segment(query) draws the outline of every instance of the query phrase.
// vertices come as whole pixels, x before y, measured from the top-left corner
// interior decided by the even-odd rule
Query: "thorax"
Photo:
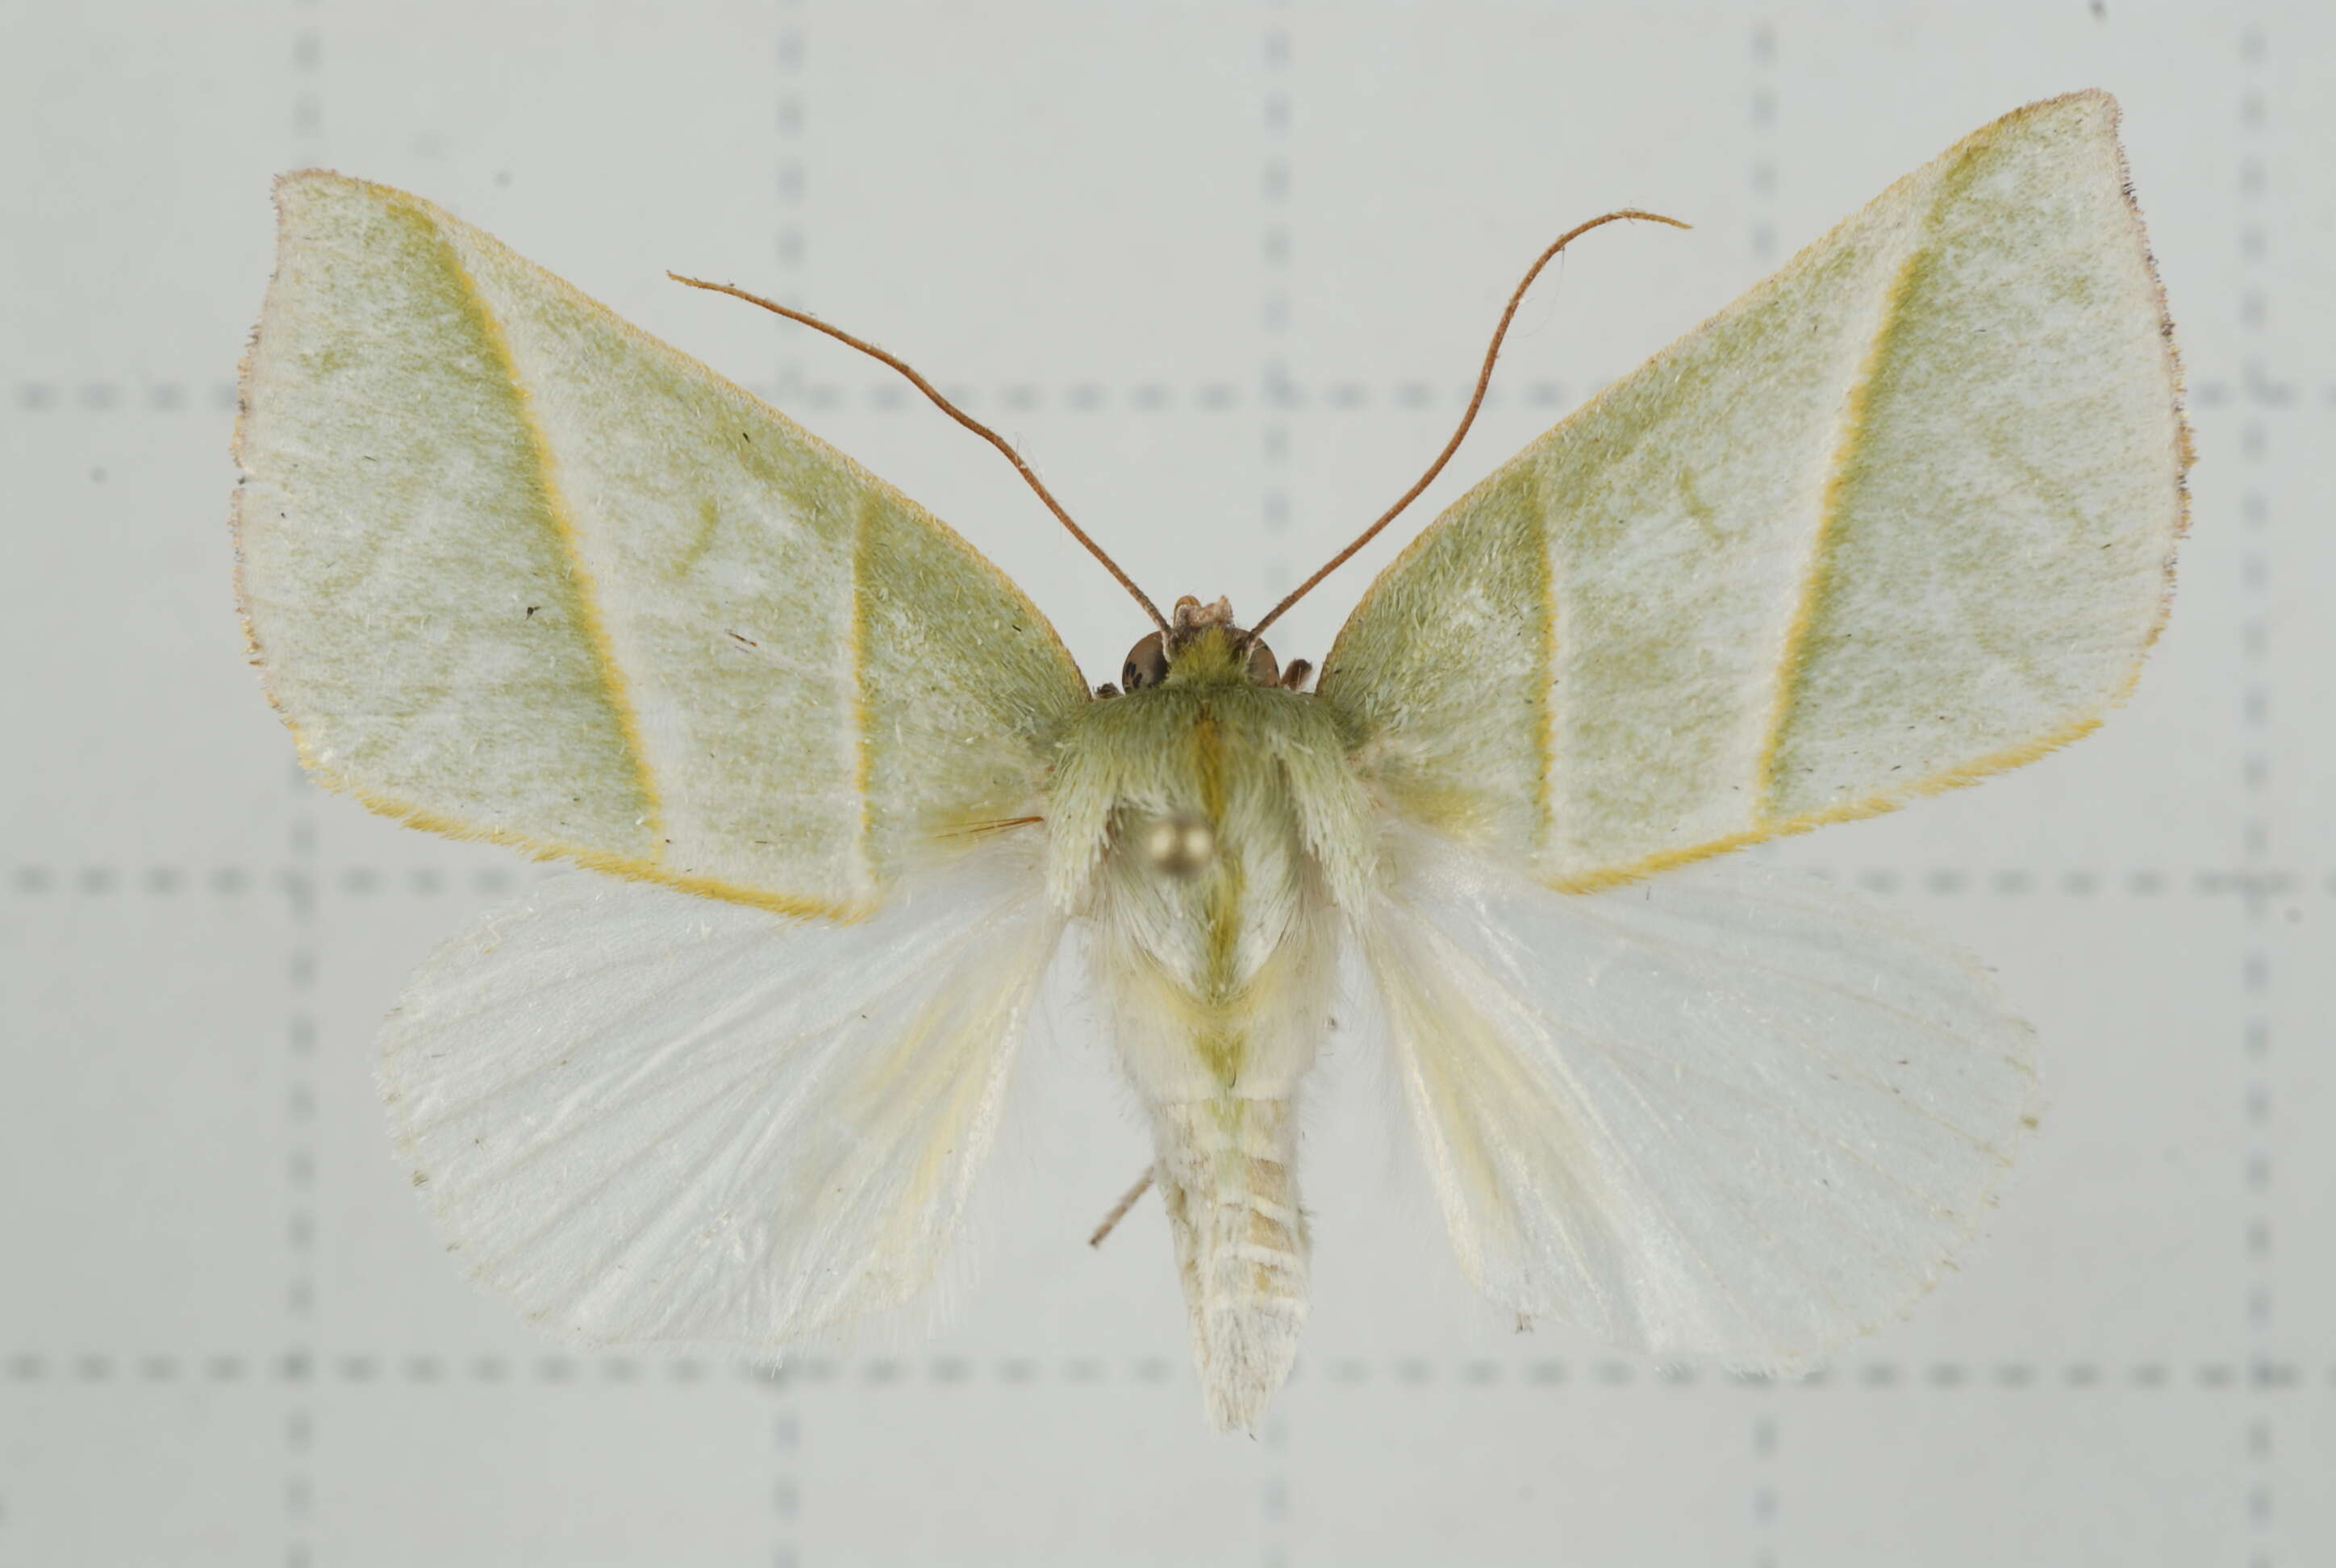
[[[1368,802],[1349,758],[1350,736],[1338,711],[1318,697],[1250,680],[1233,664],[1184,658],[1160,685],[1093,702],[1076,717],[1060,744],[1047,803],[1050,891],[1085,927],[1092,963],[1120,1017],[1121,1034],[1183,1037],[1224,1084],[1260,1066],[1256,1037],[1325,1009],[1340,913],[1368,895],[1376,861]]]

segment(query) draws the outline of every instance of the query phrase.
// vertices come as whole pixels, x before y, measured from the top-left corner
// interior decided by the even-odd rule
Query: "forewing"
[[[1821,882],[1728,858],[1595,894],[1566,895],[1416,830],[1399,830],[1389,846],[1393,884],[1362,930],[1408,1100],[1457,1253],[1469,1278],[1504,1308],[1572,1321],[1620,1347],[1785,1368],[1905,1310],[1974,1231],[2039,1105],[2027,1029],[1968,954]]]
[[[800,912],[862,909],[934,835],[1027,813],[1055,726],[1085,694],[1077,671],[1043,618],[998,571],[922,510],[759,402],[437,208],[400,191],[311,172],[281,182],[278,266],[245,368],[237,516],[240,592],[257,659],[315,774],[380,811],[458,835],[494,838],[619,872]]]
[[[2095,92],[2035,104],[1985,128],[1896,185],[1718,317],[1605,391],[1453,506],[1376,581],[1326,659],[1319,690],[1361,720],[1367,761],[1391,803],[1416,821],[1533,866],[1556,886],[1589,890],[1757,839],[1875,811],[2024,762],[2089,729],[2129,687],[2165,615],[2188,453],[2164,305],[2126,183],[2113,100]]]
[[[768,1347],[910,1298],[932,1276],[985,1153],[1031,998],[1061,933],[1027,850],[996,843],[906,882],[882,910],[858,924],[806,921],[587,872],[555,879],[440,949],[417,972],[384,1032],[381,1080],[397,1144],[456,1257],[534,1322],[586,1340],[712,1340]]]

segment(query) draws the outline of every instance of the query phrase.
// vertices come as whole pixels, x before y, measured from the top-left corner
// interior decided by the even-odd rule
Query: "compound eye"
[[[1130,649],[1123,667],[1123,689],[1129,691],[1158,685],[1164,679],[1169,666],[1162,635],[1156,631],[1144,637]]]
[[[1276,657],[1263,642],[1253,642],[1248,657],[1248,672],[1253,682],[1267,686],[1278,685],[1281,677]]]

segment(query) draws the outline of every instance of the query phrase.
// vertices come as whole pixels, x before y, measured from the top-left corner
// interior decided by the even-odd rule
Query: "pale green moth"
[[[1497,1303],[1632,1349],[1787,1368],[1908,1308],[1972,1232],[2036,1105],[2028,1034],[1972,959],[1886,912],[1722,852],[1973,781],[2085,734],[2128,689],[2165,617],[2188,453],[2168,328],[2104,93],[2033,104],[1961,141],[1520,453],[1448,510],[1368,589],[1306,694],[1216,605],[1189,600],[1130,657],[1125,693],[1093,692],[1041,615],[998,570],[914,503],[749,395],[418,198],[321,172],[283,181],[279,261],[245,370],[236,529],[253,655],[317,780],[413,824],[579,863],[432,955],[384,1028],[381,1079],[397,1145],[459,1259],[533,1321],[585,1340],[700,1340],[771,1348],[912,1296],[932,1278],[982,1159],[1035,996],[1058,950],[1084,968],[1152,1127],[1210,1419],[1251,1427],[1290,1369],[1308,1300],[1308,1231],[1295,1183],[1300,1088],[1329,1027],[1393,1057],[1464,1271]]]

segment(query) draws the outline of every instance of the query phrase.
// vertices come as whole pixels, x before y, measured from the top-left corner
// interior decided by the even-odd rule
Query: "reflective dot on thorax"
[[[1197,817],[1159,817],[1144,825],[1137,842],[1144,857],[1156,870],[1173,877],[1187,878],[1196,875],[1212,862],[1217,851],[1214,831],[1209,823]]]

